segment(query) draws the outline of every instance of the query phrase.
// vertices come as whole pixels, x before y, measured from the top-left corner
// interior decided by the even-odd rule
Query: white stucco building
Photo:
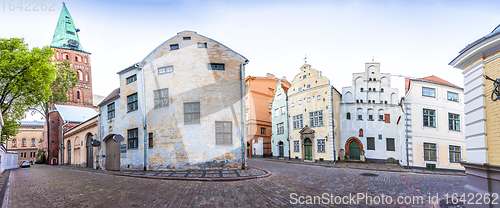
[[[391,78],[389,73],[380,73],[380,63],[374,62],[365,63],[365,71],[360,73],[353,73],[352,80],[352,86],[342,88],[342,101],[340,105],[341,113],[341,146],[340,155],[341,159],[344,157],[349,160],[357,160],[379,162],[398,162],[401,158],[402,154],[398,126],[400,122],[401,109],[398,104],[399,98],[397,88],[391,88]]]
[[[406,78],[405,83],[405,88],[406,94],[403,100],[404,112],[403,118],[404,130],[401,136],[402,140],[408,143],[408,156],[402,160],[403,165],[408,165],[413,168],[465,170],[458,162],[466,160],[465,148],[464,101],[464,94],[462,88],[435,76],[424,77],[426,78],[412,79]],[[406,147],[402,150],[406,153]],[[409,164],[406,163],[408,158]]]

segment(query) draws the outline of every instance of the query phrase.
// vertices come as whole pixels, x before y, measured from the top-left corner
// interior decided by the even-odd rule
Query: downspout
[[[96,170],[99,169],[99,157],[102,143],[101,140],[100,128],[101,129],[100,123],[101,109],[99,105],[98,108],[98,113],[99,111],[97,123],[98,127],[98,131],[96,136],[97,136],[99,142],[101,142],[99,146],[96,148],[98,148],[96,156]]]
[[[241,110],[241,144],[242,164],[242,169],[245,169],[246,162],[245,161],[245,155],[246,157],[245,151],[246,147],[245,142],[245,121],[246,123],[245,116],[245,102],[244,93],[245,83],[244,70],[244,65],[248,64],[248,60],[244,61],[246,62],[240,64],[241,84]]]
[[[142,111],[143,121],[143,126],[144,144],[144,165],[143,170],[146,171],[147,169],[147,145],[147,134],[146,115],[146,103],[145,90],[144,73],[144,69],[139,65],[143,63],[142,60],[140,64],[136,64],[135,67],[140,69],[141,71],[142,92],[143,102],[142,108],[143,112]]]
[[[404,126],[405,132],[406,150],[407,168],[408,169],[410,169],[409,162],[409,151],[408,138],[409,134],[408,136],[407,122],[408,118],[408,113],[406,109],[406,102],[404,97],[403,96],[402,101],[404,107],[402,108],[404,112],[405,116]]]
[[[60,162],[63,166],[64,164],[64,128],[68,123],[67,121],[66,123],[62,125],[61,134],[62,138],[62,142],[63,146],[61,149],[62,149],[61,152],[61,160]]]

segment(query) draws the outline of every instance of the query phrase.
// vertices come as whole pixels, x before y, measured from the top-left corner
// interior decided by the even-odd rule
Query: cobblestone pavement
[[[9,194],[8,207],[289,207],[300,196],[321,196],[324,192],[336,196],[347,196],[358,193],[365,193],[372,197],[386,195],[393,196],[393,202],[399,196],[424,196],[425,204],[420,207],[429,207],[428,200],[428,195],[441,197],[446,193],[456,193],[461,194],[465,183],[465,176],[453,176],[407,173],[353,169],[332,168],[299,164],[284,163],[255,159],[248,159],[248,165],[268,170],[272,173],[270,177],[228,182],[171,180],[160,180],[119,176],[94,172],[81,171],[42,165],[35,165],[30,168],[12,170],[9,179]],[[366,207],[365,200],[360,200],[360,204],[351,204],[355,201],[348,200],[339,207]],[[332,205],[304,204],[299,206],[318,207],[327,207]],[[364,176],[360,174],[369,175],[375,174],[375,176]]]

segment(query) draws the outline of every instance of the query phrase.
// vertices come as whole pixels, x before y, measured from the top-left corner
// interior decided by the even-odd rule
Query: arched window
[[[356,103],[359,103],[359,100],[356,100]]]
[[[387,104],[387,101],[384,101],[385,104]]]
[[[68,60],[69,60],[69,55],[65,55],[65,59]]]
[[[83,72],[80,70],[77,71],[78,79],[82,81],[83,81]]]
[[[362,120],[362,115],[363,111],[362,113],[362,108],[358,108],[357,111],[357,118],[358,120]]]
[[[381,88],[381,92],[384,92],[384,90],[385,89]]]
[[[31,140],[31,146],[34,147],[35,147],[35,140],[33,137]]]
[[[346,115],[346,119],[349,120],[351,119],[351,115],[349,111]]]
[[[360,128],[359,131],[359,137],[363,137],[363,129]]]
[[[22,146],[25,147],[26,145],[26,139],[22,139]]]
[[[18,140],[14,139],[12,141],[12,147],[16,147],[17,145],[17,141]]]
[[[361,98],[360,103],[363,103],[363,100]]]
[[[375,100],[372,100],[372,103],[375,103]]]
[[[368,103],[371,103],[371,100],[368,100]]]
[[[78,56],[75,56],[75,61],[78,61]]]
[[[378,115],[379,119],[378,117],[379,120],[384,120],[384,110],[383,109],[379,109],[378,111]]]
[[[369,88],[369,91],[372,91],[372,88]]]
[[[373,113],[374,115],[374,110],[372,109],[368,109],[368,120],[374,120],[373,115],[374,117]]]
[[[362,88],[360,88],[360,92],[363,92],[365,90]]]
[[[354,101],[352,100],[353,98],[351,93],[350,92],[346,92],[345,97],[345,102],[349,102],[349,103]]]
[[[373,81],[376,81],[376,78],[373,78]]]
[[[376,92],[376,88],[373,88],[373,91]]]
[[[77,91],[77,99],[80,99],[80,93],[81,92]]]
[[[372,81],[372,78],[369,78],[369,81]]]

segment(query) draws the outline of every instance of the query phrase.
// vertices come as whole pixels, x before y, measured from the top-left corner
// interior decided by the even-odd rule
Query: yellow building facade
[[[460,51],[458,56],[449,64],[463,71],[464,79],[465,124],[467,156],[467,161],[461,164],[465,167],[467,175],[467,184],[464,191],[466,193],[496,194],[500,193],[500,127],[500,82],[500,24],[489,34],[473,42]],[[500,205],[496,204],[489,207],[500,207]]]
[[[314,69],[308,64],[304,64],[300,69],[301,71],[293,79],[292,84],[288,91],[289,120],[290,128],[290,158],[306,161],[321,162],[334,162],[338,156],[340,145],[340,103],[341,95],[330,83],[327,77],[322,76],[320,72]]]
[[[19,128],[19,133],[14,137],[7,141],[6,146],[7,150],[17,152],[19,153],[17,164],[19,165],[22,161],[29,161],[34,164],[37,159],[36,155],[40,147],[41,149],[41,145],[43,130],[44,122],[36,121],[21,121]]]

